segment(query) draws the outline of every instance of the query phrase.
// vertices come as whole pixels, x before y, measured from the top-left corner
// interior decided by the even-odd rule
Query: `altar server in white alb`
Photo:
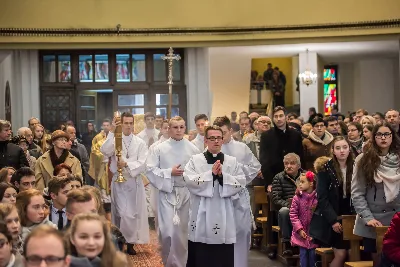
[[[144,114],[144,119],[146,126],[146,128],[136,135],[146,142],[148,148],[159,139],[160,130],[155,129],[155,116],[152,112],[148,112]],[[147,205],[149,220],[150,225],[152,229],[154,229],[155,219],[155,211],[153,211],[151,203],[154,201],[150,198],[154,197],[154,195],[151,191],[155,189],[148,183],[147,179],[144,180],[146,181],[145,188]]]
[[[134,244],[144,244],[149,242],[149,230],[145,191],[142,179],[140,174],[146,170],[145,162],[148,154],[147,146],[145,142],[133,134],[134,118],[131,113],[124,112],[121,116],[121,122],[116,122],[116,118],[114,118],[111,128],[106,140],[102,146],[101,151],[106,158],[111,158],[110,170],[114,174],[111,186],[111,203],[112,221],[121,231],[127,243],[127,253],[134,256],[136,253],[133,247]],[[122,156],[119,162],[116,156],[114,133],[116,126],[122,123],[122,141]],[[120,167],[123,169],[123,176],[128,181],[121,183],[116,183],[115,181],[118,175],[117,168]]]
[[[197,135],[195,139],[191,141],[201,152],[203,152],[205,148],[204,137],[204,130],[207,125],[208,127],[208,117],[204,114],[197,114],[194,119],[196,127],[197,133]]]
[[[251,228],[254,221],[254,216],[252,215],[249,194],[247,189],[243,188],[239,193],[238,198],[234,198],[233,202],[235,209],[235,219],[237,223],[236,233],[235,254],[235,267],[244,267],[248,266],[248,257],[251,241]],[[248,146],[241,142],[236,141],[231,137],[232,133],[231,124],[228,117],[224,116],[225,117],[217,117],[213,124],[219,126],[223,133],[223,144],[221,150],[222,153],[236,158],[244,173],[246,178],[246,184],[250,184],[254,178],[261,174],[261,165]]]
[[[162,259],[165,267],[185,267],[187,260],[189,201],[190,194],[185,185],[183,175],[184,167],[192,156],[201,152],[193,144],[184,137],[185,129],[185,121],[180,117],[172,117],[169,122],[169,139],[152,148],[146,162],[148,170],[147,176],[153,186],[159,190],[158,217],[159,232],[162,250]]]
[[[149,148],[149,154],[150,154],[154,153],[152,151],[156,146],[165,141],[169,139],[169,121],[167,120],[163,120],[161,124],[160,131],[160,135],[161,135],[158,141],[152,144]],[[158,232],[159,227],[158,226],[158,218],[157,220],[158,214],[158,207],[159,195],[159,191],[156,187],[152,187],[150,198],[150,202],[151,208],[154,212],[155,218],[155,226]]]
[[[235,208],[233,204],[233,200],[237,195],[246,186],[246,179],[241,166],[237,162],[235,158],[222,153],[221,148],[223,141],[223,137],[222,130],[217,126],[208,126],[205,131],[205,142],[208,148],[206,152],[198,154],[192,157],[186,166],[184,174],[186,184],[191,194],[190,207],[189,238],[188,247],[189,251],[187,267],[234,267],[234,244],[236,241],[236,231],[237,223],[235,220]]]

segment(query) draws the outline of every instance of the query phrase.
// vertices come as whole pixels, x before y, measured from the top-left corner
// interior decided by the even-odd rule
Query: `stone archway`
[[[11,101],[10,86],[9,81],[6,82],[5,99],[5,118],[6,120],[11,122]]]

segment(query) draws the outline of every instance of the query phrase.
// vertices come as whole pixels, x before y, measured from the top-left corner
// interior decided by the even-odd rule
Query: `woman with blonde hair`
[[[360,122],[363,127],[366,125],[371,125],[372,127],[375,126],[376,122],[375,118],[369,115],[364,115],[361,120]]]
[[[16,171],[13,167],[5,167],[1,169],[0,170],[0,182],[6,182],[10,183],[12,176]]]
[[[36,124],[32,127],[32,131],[34,136],[34,143],[39,146],[42,150],[43,154],[44,153],[50,148],[47,143],[46,137],[45,130],[44,126],[40,124]]]
[[[42,194],[39,190],[33,189],[29,189],[21,192],[17,195],[16,203],[22,227],[22,240],[24,241],[25,239],[32,230],[39,225],[44,224],[49,225],[57,229],[57,225],[51,222],[47,216],[48,208],[46,204]]]
[[[117,250],[112,242],[110,233],[107,225],[100,215],[96,214],[91,214],[77,214],[72,221],[70,229],[66,235],[66,239],[69,249],[69,253],[71,256],[71,267],[86,266],[113,267],[124,267],[129,266],[125,255]],[[92,242],[88,243],[90,239]]]
[[[12,237],[12,243],[13,250],[17,253],[22,255],[23,251],[23,244],[21,236],[21,226],[19,218],[18,211],[15,205],[3,203],[0,203],[0,221],[4,222],[7,226],[8,230]]]

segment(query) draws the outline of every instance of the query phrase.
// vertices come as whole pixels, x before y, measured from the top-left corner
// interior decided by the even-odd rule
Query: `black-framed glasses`
[[[37,255],[31,255],[33,256],[29,256],[25,257],[27,262],[32,265],[35,266],[40,266],[40,265],[44,260],[46,264],[46,265],[51,266],[55,264],[61,262],[59,261],[64,261],[66,257],[48,256],[44,258],[41,257]]]
[[[376,138],[381,139],[384,137],[385,137],[385,139],[389,138],[393,135],[392,134],[391,132],[380,133],[382,132],[377,132],[375,136]]]
[[[209,140],[215,142],[215,141],[219,141],[223,140],[223,137],[219,136],[217,137],[211,136],[213,137],[206,138]]]
[[[271,121],[267,121],[264,120],[260,121],[258,123],[271,125]]]

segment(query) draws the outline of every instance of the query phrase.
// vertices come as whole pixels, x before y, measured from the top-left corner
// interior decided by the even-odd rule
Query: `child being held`
[[[289,215],[293,228],[291,239],[292,246],[298,246],[300,249],[300,267],[315,267],[315,249],[319,245],[314,244],[311,237],[309,235],[309,228],[314,210],[317,205],[317,197],[315,189],[316,185],[315,174],[310,171],[304,174],[301,174],[299,179],[298,188],[292,202]]]

